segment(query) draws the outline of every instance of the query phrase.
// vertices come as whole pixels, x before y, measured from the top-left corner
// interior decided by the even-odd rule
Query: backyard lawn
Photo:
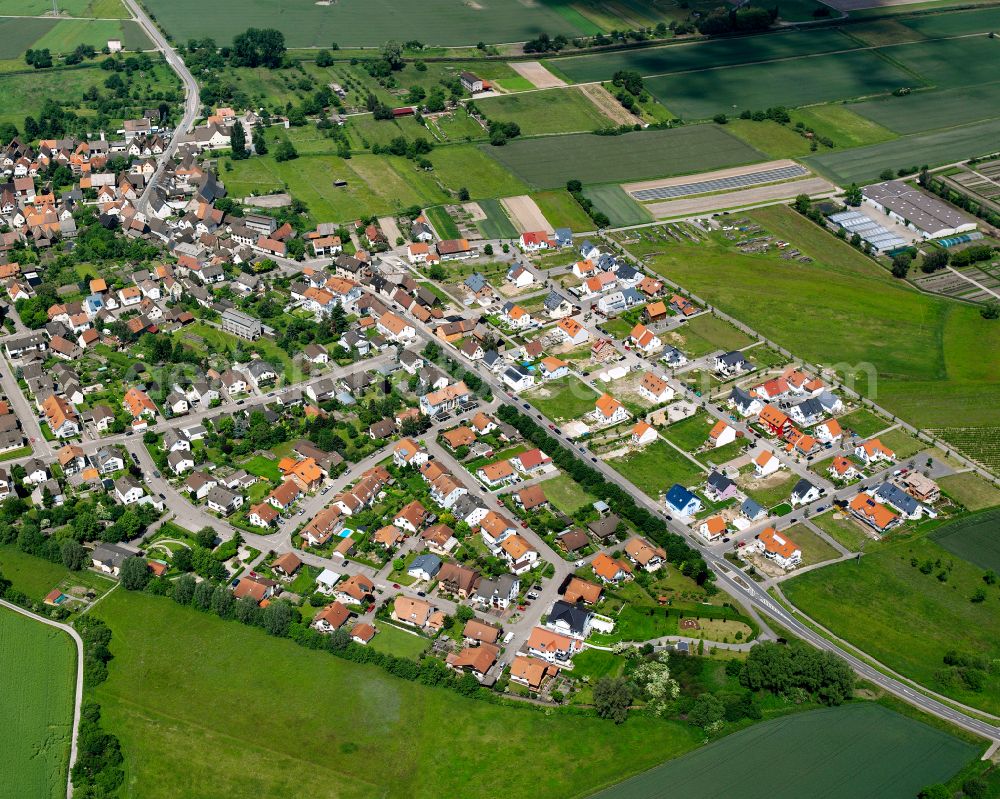
[[[863,544],[870,543],[873,539],[864,532],[859,523],[837,511],[833,510],[820,515],[812,517],[811,521],[844,547],[852,551],[859,551]]]
[[[128,795],[150,799],[184,796],[194,784],[204,799],[249,795],[309,799],[320,795],[356,799],[375,795],[421,797],[461,796],[470,799],[538,797],[540,791],[555,799],[583,796],[695,747],[700,737],[684,725],[637,715],[620,727],[590,716],[540,712],[534,708],[507,707],[464,698],[453,692],[395,678],[376,667],[355,664],[269,636],[263,632],[179,606],[168,599],[116,592],[92,611],[108,622],[114,634],[109,679],[96,690],[106,727],[121,738]],[[496,769],[496,752],[519,763],[516,769]],[[563,764],[587,761],[588,768],[565,771]],[[455,736],[455,718],[462,718],[463,735]]]
[[[559,476],[545,480],[541,485],[547,498],[558,510],[567,515],[571,515],[581,507],[591,504],[597,500],[567,474],[560,474]]]
[[[378,632],[369,645],[375,650],[415,660],[429,647],[430,641],[425,637],[412,634],[386,623],[376,623]]]

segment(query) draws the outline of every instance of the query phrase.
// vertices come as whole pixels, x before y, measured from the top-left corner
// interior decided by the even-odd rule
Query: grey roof
[[[427,553],[416,556],[408,568],[408,571],[414,571],[419,570],[433,576],[440,570],[442,563],[441,559],[435,555]]]
[[[544,307],[548,310],[556,310],[563,302],[567,302],[569,301],[556,291],[552,290],[546,297],[544,301]]]
[[[811,490],[816,487],[808,480],[802,477],[796,484],[792,491],[792,496],[804,496]]]
[[[874,492],[875,497],[881,501],[891,505],[904,514],[911,515],[917,511],[921,506],[917,500],[898,487],[888,482],[880,485]]]
[[[114,544],[106,543],[102,543],[94,548],[92,555],[93,559],[107,566],[120,567],[126,558],[131,557],[136,553]]]
[[[741,505],[741,512],[749,519],[754,520],[761,514],[765,512],[765,510],[761,505],[751,498],[747,498]]]
[[[717,471],[713,471],[708,477],[706,483],[716,491],[720,493],[724,492],[734,485],[735,485],[733,481],[724,475]]]
[[[718,355],[718,360],[724,364],[730,366],[734,366],[746,363],[746,359],[740,351],[731,351],[719,356]]]
[[[752,403],[756,401],[746,390],[735,386],[731,391],[730,398],[738,407],[745,408],[750,407]]]
[[[568,603],[563,600],[559,600],[554,603],[548,617],[548,623],[551,624],[558,621],[564,622],[574,634],[582,635],[585,631],[592,614],[582,607]]]
[[[474,273],[467,278],[464,282],[464,285],[470,290],[475,293],[482,291],[489,283],[481,273]]]
[[[944,228],[955,228],[976,222],[974,218],[917,187],[913,187],[900,180],[892,180],[864,187],[863,192],[865,197],[892,211],[925,232],[932,233]]]

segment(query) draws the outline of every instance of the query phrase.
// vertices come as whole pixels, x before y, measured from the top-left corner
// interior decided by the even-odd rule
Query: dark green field
[[[825,799],[912,799],[925,785],[948,780],[977,753],[974,747],[948,734],[872,703],[806,712],[767,722],[724,738],[700,750],[663,765],[595,795],[592,799],[718,799],[737,796],[743,799],[802,799],[810,796]],[[751,775],[736,764],[762,753],[771,753],[775,761],[773,768],[754,768]]]
[[[621,182],[705,171],[761,161],[764,157],[758,151],[715,125],[638,132],[617,136],[599,136],[590,134],[515,140],[502,147],[483,145],[481,149],[534,188],[561,188],[568,180],[577,179],[585,183]]]
[[[941,546],[950,552],[983,568],[1000,573],[1000,510],[993,510],[962,519],[956,522],[942,526],[932,534],[932,538]]]
[[[899,97],[893,96],[846,106],[851,110],[869,119],[901,134],[917,134],[927,131],[964,125],[994,118],[1000,115],[1000,83],[916,93]]]
[[[653,220],[649,212],[618,185],[610,184],[605,185],[585,187],[584,195],[594,203],[595,208],[608,216],[612,226],[618,227],[641,224]]]
[[[546,66],[553,68],[575,82],[589,82],[610,79],[615,72],[621,70],[634,70],[645,76],[683,72],[776,59],[788,58],[856,48],[857,43],[836,30],[818,30],[807,32],[791,32],[673,45],[663,47],[554,59],[546,62]]]
[[[145,0],[144,4],[169,34],[179,41],[204,36],[207,30],[221,44],[228,44],[235,35],[250,27],[276,27],[284,33],[287,43],[294,47],[329,46],[333,41],[342,46],[362,46],[379,47],[387,40],[417,40],[429,45],[474,45],[477,41],[498,42],[522,41],[535,37],[542,31],[571,37],[593,32],[593,26],[577,15],[563,15],[546,3],[523,4],[515,0],[483,0],[475,4],[452,0],[425,0],[417,5],[400,0],[340,0],[329,5],[320,5],[312,0],[283,0],[279,5],[271,0],[221,0],[207,6],[197,0]]]

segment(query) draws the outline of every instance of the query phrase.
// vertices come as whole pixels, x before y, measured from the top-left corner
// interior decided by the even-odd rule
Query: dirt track
[[[687,216],[712,212],[793,198],[800,194],[819,195],[835,191],[835,187],[824,179],[815,177],[802,180],[766,185],[738,191],[720,193],[654,203],[645,205],[648,211],[658,219]]]
[[[537,88],[553,88],[567,86],[566,82],[559,78],[549,71],[538,61],[523,61],[519,62],[509,62],[509,66],[520,75],[528,80]]]
[[[513,197],[503,198],[501,201],[519,231],[524,232],[544,230],[549,233],[554,233],[554,227],[550,225],[534,201],[527,194]]]
[[[640,120],[625,108],[600,84],[588,84],[580,87],[580,91],[596,106],[599,111],[617,125],[633,125]]]

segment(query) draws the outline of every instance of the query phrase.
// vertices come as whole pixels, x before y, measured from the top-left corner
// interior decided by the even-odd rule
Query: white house
[[[629,413],[625,407],[617,400],[609,394],[605,393],[595,402],[595,410],[591,412],[590,416],[597,423],[601,425],[613,425],[625,421],[629,418]]]
[[[638,388],[638,394],[656,405],[671,401],[676,394],[664,378],[651,371],[645,374]]]
[[[782,467],[781,461],[769,450],[764,450],[754,459],[755,477],[760,478],[764,478],[777,471]]]

